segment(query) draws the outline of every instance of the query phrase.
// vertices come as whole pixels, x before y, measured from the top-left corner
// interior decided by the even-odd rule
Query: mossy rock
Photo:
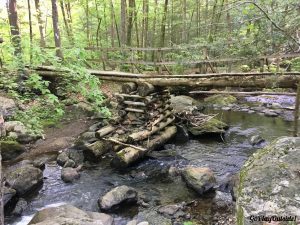
[[[263,216],[277,215],[300,216],[300,202],[294,200],[300,198],[299,193],[300,180],[296,178],[300,163],[300,138],[286,137],[278,139],[263,149],[259,150],[245,163],[240,172],[240,181],[237,196],[237,209],[236,213],[238,225],[260,225],[260,221],[250,221],[250,216],[265,215]],[[289,223],[281,223],[285,225]]]
[[[209,133],[224,133],[228,126],[227,124],[217,119],[213,118],[206,122],[201,126],[196,127],[194,126],[190,126],[188,127],[188,131],[194,135],[195,136],[196,136]]]
[[[231,95],[226,95],[216,94],[218,95],[213,95],[208,97],[204,99],[204,102],[208,104],[225,105],[232,104],[237,102],[237,98]]]
[[[15,141],[10,141],[2,140],[4,141],[0,141],[0,148],[3,162],[4,161],[11,160],[16,158],[18,156],[24,152],[25,152],[25,148],[22,145]]]

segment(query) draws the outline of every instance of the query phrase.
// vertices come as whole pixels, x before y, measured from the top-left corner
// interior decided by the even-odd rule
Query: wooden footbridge
[[[86,146],[88,154],[93,158],[98,158],[108,151],[114,152],[115,156],[113,162],[119,166],[127,166],[141,158],[149,152],[160,147],[176,134],[176,126],[172,125],[175,119],[172,107],[170,103],[170,94],[167,87],[174,86],[204,87],[215,88],[235,87],[246,88],[297,88],[297,97],[295,111],[295,118],[294,135],[298,134],[298,118],[300,95],[300,72],[295,72],[273,73],[268,72],[256,73],[224,73],[202,74],[180,75],[150,75],[129,73],[113,71],[86,70],[91,74],[96,76],[103,80],[118,82],[122,82],[122,92],[115,95],[118,101],[118,117],[113,119],[108,126],[104,127],[97,131],[96,135],[99,140]],[[39,67],[34,70],[44,77],[58,77],[63,76],[69,71],[65,70],[58,70],[51,67]],[[267,92],[232,92],[229,94],[267,94]],[[190,94],[212,94],[217,92],[207,91],[194,91]],[[278,95],[296,95],[296,93],[274,93]],[[222,94],[228,93],[223,91]]]

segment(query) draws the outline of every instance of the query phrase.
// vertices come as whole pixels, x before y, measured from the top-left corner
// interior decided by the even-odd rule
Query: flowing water
[[[189,164],[193,165],[210,167],[215,173],[219,181],[227,174],[233,174],[239,171],[245,161],[259,146],[254,147],[248,142],[251,136],[259,134],[268,142],[273,140],[278,137],[289,135],[292,124],[279,118],[270,118],[257,115],[238,112],[217,112],[219,117],[223,119],[230,127],[223,138],[213,138],[205,137],[198,139],[192,139],[185,143],[181,143],[176,140],[165,146],[166,152],[169,152],[169,156],[158,158],[149,158],[130,168],[122,171],[118,171],[112,168],[109,164],[109,158],[104,158],[99,164],[86,166],[81,173],[81,178],[73,184],[67,184],[62,181],[60,177],[60,169],[55,162],[47,164],[44,173],[44,184],[39,193],[34,196],[30,197],[30,207],[22,218],[18,221],[14,218],[8,219],[9,224],[27,224],[31,217],[37,210],[54,204],[69,203],[82,209],[92,211],[98,211],[97,200],[101,195],[115,186],[125,184],[135,188],[153,205],[163,205],[183,201],[187,202],[197,198],[195,193],[186,187],[186,186],[180,178],[170,179],[168,175],[169,166],[179,167],[183,167]],[[113,215],[120,224],[124,224],[137,213],[137,208],[133,208],[124,212],[121,211]],[[213,212],[202,209],[203,212],[212,214]],[[208,113],[216,113],[216,111],[211,111]]]

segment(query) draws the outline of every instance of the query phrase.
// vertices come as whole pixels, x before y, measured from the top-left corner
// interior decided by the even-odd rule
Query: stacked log
[[[147,154],[147,152],[155,150],[159,148],[175,135],[177,131],[175,126],[172,125],[175,119],[171,105],[169,91],[160,87],[156,87],[148,83],[125,83],[122,87],[122,92],[115,95],[118,102],[118,114],[119,118],[112,120],[116,122],[102,128],[96,132],[96,136],[99,140],[87,147],[91,149],[98,146],[105,146],[102,151],[97,151],[98,154],[103,154],[110,150],[114,152],[113,164],[119,166],[127,166],[137,161]],[[109,141],[110,145],[106,145]]]

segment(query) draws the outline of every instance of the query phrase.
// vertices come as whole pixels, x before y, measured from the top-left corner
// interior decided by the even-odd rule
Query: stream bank
[[[110,166],[111,155],[105,155],[99,163],[85,162],[83,169],[80,173],[80,178],[72,183],[66,183],[61,180],[61,169],[53,158],[48,158],[43,173],[43,186],[35,193],[25,198],[29,205],[22,213],[23,217],[10,216],[6,217],[8,224],[27,224],[34,213],[44,207],[51,206],[56,206],[67,203],[86,211],[99,211],[98,198],[108,192],[115,187],[126,185],[137,190],[140,201],[135,205],[126,209],[122,207],[109,213],[114,218],[115,224],[126,225],[130,220],[147,221],[151,224],[160,224],[164,220],[168,225],[172,220],[174,224],[182,224],[188,221],[195,221],[201,224],[234,224],[234,206],[230,191],[233,190],[235,175],[252,153],[277,137],[288,135],[291,123],[278,118],[266,117],[255,114],[248,114],[244,112],[227,111],[205,110],[210,113],[218,113],[218,117],[231,126],[220,138],[205,136],[198,138],[191,137],[185,142],[175,139],[165,145],[162,151],[153,152],[142,161],[126,169],[118,170]],[[188,187],[180,175],[182,170],[189,166],[201,168],[208,167],[214,172],[219,189],[216,193],[210,192],[201,196]],[[258,134],[266,141],[256,145],[251,142],[251,137]],[[39,159],[45,157],[43,154],[36,157]],[[64,128],[56,128],[63,132]],[[56,133],[54,128],[53,133]]]

